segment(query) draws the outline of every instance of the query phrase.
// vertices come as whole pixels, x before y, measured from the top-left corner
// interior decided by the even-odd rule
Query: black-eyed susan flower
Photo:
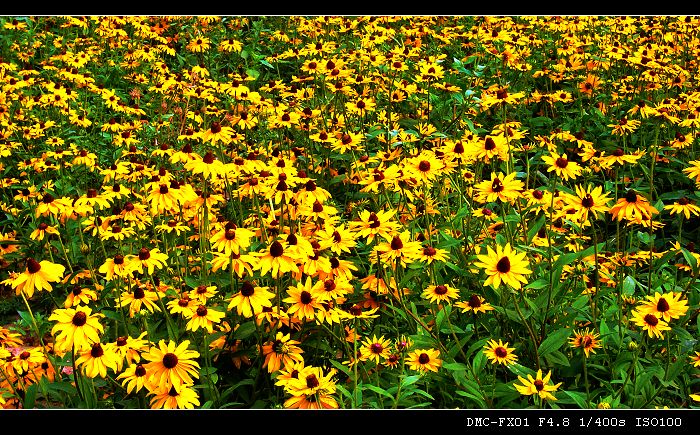
[[[128,307],[129,318],[133,318],[137,314],[145,312],[160,312],[161,310],[157,303],[159,299],[157,292],[150,289],[145,285],[141,284],[135,284],[132,291],[123,291],[115,300],[115,302],[118,307]]]
[[[455,306],[461,308],[462,313],[467,313],[471,312],[475,313],[486,313],[487,311],[494,310],[494,308],[491,304],[487,302],[485,298],[476,294],[472,294],[468,300],[464,301],[459,301],[455,302]]]
[[[162,388],[169,387],[174,385],[179,386],[186,384],[190,385],[194,383],[193,378],[199,378],[199,365],[197,358],[201,355],[197,351],[188,349],[190,342],[189,340],[184,340],[179,344],[172,340],[167,341],[161,340],[156,344],[152,344],[149,350],[141,355],[147,363],[144,365],[147,371],[150,375],[149,381],[155,386]]]
[[[116,380],[121,381],[121,385],[126,388],[127,394],[138,393],[142,388],[151,391],[157,388],[149,382],[150,375],[143,364],[139,362],[131,364],[117,375]]]
[[[110,281],[114,279],[114,277],[127,277],[132,275],[132,270],[129,266],[127,258],[120,254],[117,254],[113,257],[107,258],[103,264],[98,268],[98,272],[105,275],[105,280]]]
[[[542,160],[548,165],[547,172],[553,172],[564,181],[577,178],[581,174],[583,169],[577,162],[569,160],[565,154],[560,155],[556,153],[550,153],[550,154],[542,157]]]
[[[426,299],[431,303],[439,303],[437,304],[445,303],[449,304],[455,299],[459,297],[459,293],[458,290],[448,284],[439,284],[435,285],[430,285],[425,288],[421,294],[422,297]]]
[[[609,210],[613,218],[619,221],[624,219],[633,223],[640,223],[645,219],[651,219],[653,215],[660,213],[654,206],[650,204],[644,196],[639,194],[632,189],[629,189]]]
[[[366,237],[368,243],[374,241],[376,236],[381,237],[386,240],[391,240],[394,235],[398,233],[399,223],[392,219],[396,212],[393,208],[385,211],[371,212],[368,210],[362,210],[359,215],[358,219],[350,222],[350,229],[354,231],[358,237]]]
[[[160,269],[164,267],[168,258],[168,254],[160,252],[158,247],[150,249],[144,247],[139,250],[138,255],[131,255],[127,265],[132,271],[136,271],[141,274],[145,273],[146,270],[149,275],[152,275],[155,269]]]
[[[63,276],[65,270],[65,266],[45,260],[38,262],[32,257],[26,259],[26,266],[25,271],[17,275],[10,283],[13,289],[15,289],[17,295],[24,293],[27,298],[31,298],[35,291],[40,291],[44,290],[50,292],[54,288],[48,283],[60,281]]]
[[[670,331],[671,329],[667,322],[653,314],[639,309],[632,310],[632,317],[631,319],[635,325],[641,327],[643,331],[647,331],[649,338],[663,338],[663,331]]]
[[[239,254],[241,249],[245,249],[249,247],[251,243],[251,239],[255,233],[243,227],[237,227],[234,223],[227,224],[222,229],[218,231],[211,237],[212,249],[227,254],[232,253]]]
[[[46,358],[43,348],[36,346],[38,347],[19,348],[15,348],[12,353],[6,353],[6,357],[15,372],[21,373],[24,372],[28,372],[44,362]]]
[[[104,328],[99,319],[105,316],[100,313],[92,313],[92,308],[85,306],[80,306],[74,308],[57,309],[49,316],[49,320],[57,323],[51,328],[51,334],[55,336],[55,340],[54,349],[58,354],[62,354],[73,349],[80,351],[90,348],[94,342],[100,342],[100,334],[104,332]]]
[[[298,318],[303,321],[306,320],[314,320],[316,316],[316,311],[323,309],[322,305],[313,289],[313,284],[311,278],[307,276],[306,280],[288,288],[287,291],[288,296],[281,301],[291,304],[286,311],[290,316]]]
[[[147,333],[145,330],[136,337],[132,337],[127,335],[120,336],[114,341],[106,343],[104,347],[114,352],[116,361],[116,367],[115,372],[119,373],[122,371],[124,362],[130,365],[141,361],[141,354],[149,349],[149,341],[143,338]]]
[[[42,241],[48,234],[58,235],[60,234],[58,228],[55,227],[44,222],[41,222],[32,232],[29,237],[33,240]]]
[[[263,307],[272,307],[272,299],[275,295],[269,291],[269,287],[263,287],[257,286],[246,280],[242,284],[239,292],[232,296],[227,309],[231,310],[235,308],[238,314],[243,316],[249,318],[263,311]]]
[[[200,329],[204,329],[211,334],[214,330],[214,325],[220,322],[224,317],[226,313],[219,311],[200,303],[198,307],[189,313],[190,316],[185,326],[186,330],[192,331],[194,332]]]
[[[700,216],[700,207],[699,207],[686,197],[682,197],[676,201],[672,204],[666,205],[664,207],[665,210],[669,210],[670,214],[672,215],[676,214],[685,216],[686,219],[690,219],[691,215],[696,216]]]
[[[502,342],[501,338],[497,342],[491,338],[484,347],[483,350],[484,355],[494,364],[500,364],[507,366],[516,362],[517,356],[514,352],[516,348],[508,347],[509,342]]]
[[[518,253],[511,247],[509,242],[504,246],[497,245],[495,251],[489,246],[486,254],[477,255],[478,261],[474,265],[484,269],[488,277],[484,283],[484,286],[493,285],[494,288],[498,288],[502,282],[516,289],[520,289],[523,283],[527,283],[525,276],[533,272],[528,268],[529,264],[526,258],[527,253]]]
[[[409,366],[410,369],[425,373],[430,372],[438,372],[438,370],[442,365],[442,359],[439,358],[440,354],[439,350],[430,348],[426,349],[415,349],[407,354],[405,360],[405,364]]]
[[[682,299],[682,293],[670,291],[662,294],[655,291],[653,295],[647,295],[646,300],[636,307],[638,311],[651,314],[669,323],[672,319],[678,319],[686,313],[688,309],[688,299]]]
[[[691,355],[690,357],[691,363],[693,366],[694,367],[700,367],[700,352],[696,351],[695,350],[695,355]]]
[[[291,339],[291,335],[278,331],[274,340],[266,342],[262,347],[262,352],[265,359],[263,364],[263,368],[267,368],[269,374],[277,371],[284,367],[297,363],[303,363],[305,358],[301,355],[304,351],[298,346],[301,342]]]
[[[98,376],[101,378],[106,378],[108,368],[116,372],[117,368],[117,358],[112,349],[103,345],[98,341],[89,348],[83,350],[78,353],[78,357],[76,361],[76,366],[81,368],[86,376],[90,378],[94,378]]]
[[[69,292],[64,302],[64,308],[74,307],[80,305],[88,305],[92,302],[97,300],[98,296],[95,290],[76,284],[72,288]]]
[[[200,174],[205,179],[215,178],[226,173],[226,166],[218,159],[214,155],[211,151],[208,151],[201,159],[197,158],[189,161],[183,167],[194,175]]]
[[[518,175],[515,172],[505,175],[501,172],[498,173],[492,172],[489,180],[485,180],[479,183],[475,187],[476,192],[475,199],[481,203],[487,203],[499,201],[512,203],[521,196],[524,189],[524,183],[514,178]]]
[[[250,255],[257,257],[257,261],[254,265],[256,270],[263,276],[269,273],[275,278],[289,272],[297,271],[296,261],[286,252],[287,244],[285,240],[274,240],[267,249],[255,252],[251,252]]]
[[[605,213],[610,209],[607,205],[611,200],[606,193],[602,193],[602,186],[598,186],[594,187],[589,185],[586,189],[579,185],[575,185],[575,195],[564,193],[564,206],[573,208],[580,221],[588,221],[589,217],[596,218],[600,217],[600,213]]]
[[[190,299],[195,300],[203,304],[204,304],[218,293],[216,285],[199,285],[189,291],[188,295]]]
[[[285,387],[285,391],[292,396],[284,402],[283,407],[291,409],[333,409],[338,408],[338,404],[333,395],[336,391],[335,382],[333,379],[336,373],[336,369],[330,369],[326,374],[321,367],[307,366],[300,371],[297,377],[290,380]]]
[[[156,386],[146,394],[151,396],[150,403],[151,409],[194,409],[200,406],[199,396],[192,384],[175,384],[168,386]]]
[[[574,336],[569,339],[570,346],[574,348],[581,348],[587,358],[591,353],[595,353],[597,349],[602,347],[599,334],[593,331],[590,331],[588,327],[582,330],[574,331]]]
[[[383,360],[387,359],[391,353],[391,341],[383,336],[378,337],[374,334],[371,338],[367,337],[362,341],[360,349],[360,358],[365,361],[372,361],[377,365],[381,364]]]
[[[557,399],[552,393],[556,391],[562,384],[561,382],[556,384],[550,384],[552,372],[550,371],[543,377],[542,369],[539,369],[534,378],[531,374],[527,374],[527,378],[520,376],[517,377],[521,384],[514,383],[513,385],[521,395],[537,395],[542,399],[556,401]]]
[[[420,255],[422,249],[420,240],[411,240],[412,236],[410,231],[406,230],[392,236],[390,239],[376,245],[375,244],[373,258],[379,255],[381,261],[393,265],[399,264],[406,266],[416,261]]]
[[[418,255],[418,260],[428,265],[434,262],[438,263],[445,262],[449,259],[449,254],[447,250],[440,248],[428,245],[423,247],[419,256]]]
[[[505,161],[508,159],[508,145],[507,140],[504,136],[486,135],[484,138],[476,137],[466,142],[463,146],[465,156],[468,160],[479,161],[489,164],[494,160]]]

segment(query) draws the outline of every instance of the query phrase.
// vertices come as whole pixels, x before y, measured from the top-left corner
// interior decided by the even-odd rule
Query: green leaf
[[[698,266],[696,258],[685,248],[681,248],[681,251],[685,259],[690,267],[691,267],[693,275],[697,275],[698,270]]]
[[[330,361],[333,366],[342,372],[349,377],[352,377],[352,373],[349,368],[349,367],[335,360],[331,359]]]
[[[563,393],[564,393],[570,397],[580,408],[585,409],[589,408],[586,398],[585,394],[577,392],[569,391],[564,390]]]
[[[23,409],[31,409],[35,407],[36,398],[37,394],[38,384],[35,383],[30,385],[30,386],[26,388],[25,393],[23,404]]]
[[[550,365],[557,365],[565,367],[569,367],[570,365],[569,359],[561,352],[556,350],[545,355],[545,358]]]
[[[547,337],[543,340],[538,349],[538,352],[540,356],[546,355],[559,349],[567,340],[571,333],[571,329],[565,327],[547,335]]]
[[[473,359],[472,364],[473,373],[477,376],[481,373],[486,364],[487,359],[483,351],[478,351],[480,352],[477,352]]]
[[[240,339],[244,339],[250,336],[254,333],[256,329],[254,321],[250,321],[242,324],[235,330],[234,334],[236,338]]]
[[[462,363],[452,362],[450,363],[443,363],[442,367],[447,370],[450,371],[467,371],[468,367],[464,364]]]
[[[415,384],[421,377],[420,375],[410,375],[406,376],[402,379],[400,385],[401,383],[402,388],[405,387]]]
[[[393,399],[393,396],[383,389],[379,387],[369,384],[368,384],[364,386],[364,388],[372,391],[383,396]]]

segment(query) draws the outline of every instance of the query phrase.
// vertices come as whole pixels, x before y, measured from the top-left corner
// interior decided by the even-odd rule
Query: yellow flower
[[[540,398],[555,401],[557,400],[552,393],[556,391],[562,384],[561,382],[554,385],[549,384],[550,379],[552,372],[550,371],[543,379],[542,375],[542,371],[541,369],[537,371],[536,377],[533,378],[532,375],[528,374],[526,379],[521,376],[518,376],[518,380],[523,384],[521,385],[513,383],[513,385],[521,395],[532,395],[537,394]]]
[[[513,352],[515,348],[508,347],[508,342],[503,343],[500,339],[497,342],[491,338],[484,347],[483,354],[495,364],[497,363],[506,366],[516,362],[517,356]]]
[[[516,289],[521,289],[521,283],[528,283],[524,275],[532,273],[528,268],[529,265],[526,259],[526,253],[518,253],[510,247],[510,242],[503,246],[497,245],[495,252],[491,247],[487,247],[487,254],[477,255],[479,261],[473,264],[479,268],[484,268],[488,277],[484,283],[484,286],[492,285],[497,289],[502,282]]]
[[[406,365],[408,365],[410,369],[425,372],[431,371],[436,373],[442,365],[442,361],[439,357],[440,353],[437,349],[416,349],[408,354],[406,357]]]
[[[90,348],[93,343],[100,342],[99,334],[104,331],[103,325],[100,324],[99,319],[105,315],[98,313],[92,314],[92,309],[86,306],[79,306],[74,309],[73,308],[55,309],[48,320],[58,322],[51,328],[51,334],[56,336],[54,348],[56,352],[60,354],[70,350],[74,347],[76,351],[81,351]]]
[[[42,291],[40,290],[52,291],[52,287],[48,282],[56,282],[60,281],[65,270],[65,266],[53,263],[46,260],[39,262],[32,258],[26,259],[26,268],[24,272],[18,275],[11,281],[11,285],[19,296],[22,291],[27,298],[31,298],[35,291]]]

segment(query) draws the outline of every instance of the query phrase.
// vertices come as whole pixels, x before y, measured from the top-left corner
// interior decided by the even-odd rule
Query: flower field
[[[482,409],[559,408],[640,409],[700,407],[700,233],[700,17],[677,16],[88,16],[0,16],[0,407],[9,409],[438,408]]]

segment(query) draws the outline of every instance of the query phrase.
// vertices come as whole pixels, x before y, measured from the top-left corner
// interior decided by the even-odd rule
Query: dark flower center
[[[74,326],[80,327],[86,324],[87,319],[87,315],[83,312],[79,311],[74,314],[74,315],[72,319],[72,322]]]
[[[494,140],[492,138],[488,137],[485,140],[484,148],[487,150],[492,150],[496,148],[496,144]]]
[[[162,361],[163,365],[168,369],[171,369],[177,366],[178,362],[178,358],[175,354],[171,353],[166,353],[163,357]]]
[[[95,343],[92,345],[91,352],[91,356],[95,358],[98,358],[104,355],[104,351],[100,343]]]
[[[145,293],[143,289],[139,287],[138,286],[135,290],[134,288],[133,295],[134,299],[142,299],[145,297]]]
[[[369,223],[370,223],[369,227],[372,228],[376,228],[380,226],[380,222],[378,216],[373,212],[372,212],[369,217]]]
[[[312,297],[310,293],[307,291],[305,290],[301,292],[300,296],[300,300],[302,304],[306,305],[312,302]]]
[[[127,337],[123,336],[119,337],[118,337],[116,341],[117,346],[122,346],[126,345],[127,341]]]
[[[201,317],[205,317],[206,316],[208,311],[206,307],[202,305],[201,305],[197,308],[196,313],[197,315]]]
[[[431,167],[430,162],[426,161],[427,160],[422,160],[419,164],[418,166],[419,170],[423,172],[427,172],[429,171]]]
[[[477,308],[481,306],[482,305],[481,300],[478,295],[474,294],[470,297],[470,298],[468,302],[469,306],[473,308]]]
[[[402,241],[399,236],[394,236],[391,242],[391,249],[394,250],[399,250],[403,248],[403,244]]]
[[[591,337],[589,336],[584,336],[581,342],[583,347],[586,348],[591,347],[593,343],[593,341]]]
[[[379,343],[373,343],[370,347],[372,353],[376,354],[380,354],[383,350],[384,349],[382,345]]]
[[[318,387],[320,384],[318,380],[314,374],[312,374],[306,377],[306,384],[308,388],[313,388],[311,389]]]
[[[508,354],[507,349],[504,349],[506,348],[498,346],[494,351],[495,355],[499,357],[500,358],[505,358]]]
[[[211,132],[215,134],[220,132],[221,131],[221,127],[219,123],[217,122],[212,122],[211,127]]]
[[[234,240],[236,236],[235,230],[231,229],[230,229],[226,231],[224,236],[226,240]]]
[[[242,284],[241,293],[243,296],[248,297],[252,296],[254,293],[254,287],[251,283],[246,281]]]
[[[594,201],[591,195],[587,193],[585,197],[583,198],[581,202],[582,206],[586,208],[590,208],[593,207],[594,203]]]
[[[544,194],[541,190],[536,190],[534,191],[533,192],[533,197],[539,200],[543,198]]]
[[[429,356],[425,353],[421,353],[418,359],[419,363],[424,365],[428,363],[430,360]]]
[[[537,390],[538,391],[542,391],[544,388],[544,384],[542,380],[536,379],[533,384]]]
[[[135,375],[139,377],[141,377],[145,375],[146,374],[146,370],[143,366],[142,364],[138,364],[135,369],[134,372]]]
[[[434,256],[436,253],[437,252],[436,249],[430,246],[428,246],[423,249],[423,254],[430,257]]]
[[[208,151],[203,158],[203,162],[207,164],[211,164],[214,162],[215,158],[212,152],[210,151]]]
[[[665,312],[669,310],[670,308],[669,304],[666,300],[666,299],[662,297],[658,300],[657,307],[657,311],[661,312]]]
[[[499,178],[495,178],[493,182],[492,183],[492,191],[498,193],[496,192],[500,192],[504,190],[504,186]]]
[[[645,314],[644,320],[647,324],[653,327],[657,325],[658,323],[658,319],[655,315],[651,314],[647,314],[646,316]]]
[[[443,295],[447,293],[448,291],[447,287],[444,285],[437,285],[434,290],[434,293],[438,295]]]
[[[496,268],[498,272],[503,273],[508,273],[511,269],[511,264],[509,259],[507,256],[501,258],[496,265]]]
[[[566,158],[560,157],[555,161],[555,165],[560,168],[566,168],[568,164],[568,160]]]
[[[143,261],[144,260],[146,260],[150,258],[150,251],[146,248],[141,248],[139,251],[138,258]]]
[[[37,261],[32,258],[28,258],[26,262],[27,270],[29,273],[33,274],[39,272],[41,268],[41,265]]]
[[[633,190],[629,190],[625,195],[625,200],[629,203],[635,203],[637,200],[637,195]]]
[[[279,241],[276,241],[271,244],[270,249],[270,255],[276,258],[282,256],[284,252],[284,249],[282,245]]]

